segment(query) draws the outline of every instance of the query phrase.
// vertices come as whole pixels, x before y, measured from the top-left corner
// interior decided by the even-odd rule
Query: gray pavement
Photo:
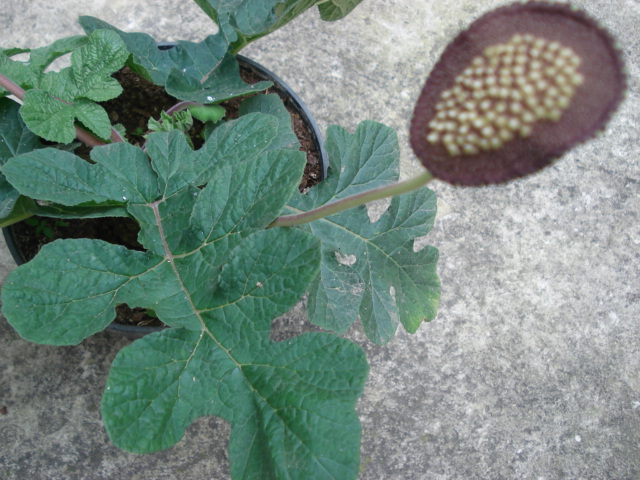
[[[367,342],[359,327],[347,334],[366,349],[372,371],[358,410],[363,427],[361,480],[466,479],[640,479],[640,36],[640,3],[636,0],[575,0],[617,35],[628,59],[630,94],[605,134],[568,154],[561,162],[538,175],[500,187],[461,190],[435,182],[441,208],[433,232],[424,241],[441,249],[439,269],[443,286],[440,314],[412,336],[402,332],[384,348]],[[229,425],[216,418],[199,419],[175,448],[146,456],[127,454],[110,445],[100,419],[99,402],[111,359],[128,340],[99,333],[76,347],[53,348],[26,343],[0,318],[0,406],[7,406],[0,418],[0,478],[9,480],[144,479],[227,479]],[[336,24],[321,23],[315,10],[243,51],[281,76],[302,96],[324,129],[334,123],[352,129],[365,118],[382,122],[399,131],[405,177],[421,169],[407,146],[408,121],[421,84],[447,42],[468,23],[504,0],[365,0],[350,17]],[[213,31],[211,22],[192,2],[103,0],[3,0],[1,46],[40,46],[62,36],[81,32],[75,20],[81,14],[94,15],[129,31],[147,31],[159,40],[198,40]],[[276,324],[293,332],[304,328],[303,304]],[[14,266],[4,245],[0,250],[2,280]]]

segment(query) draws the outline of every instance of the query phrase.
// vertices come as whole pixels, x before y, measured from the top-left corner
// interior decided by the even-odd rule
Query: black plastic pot
[[[271,81],[274,85],[271,89],[281,96],[287,108],[296,112],[308,126],[320,154],[321,172],[321,180],[326,177],[328,166],[328,158],[324,148],[320,131],[314,119],[306,106],[289,86],[273,73],[261,65],[245,57],[237,55],[237,59],[243,67],[248,67],[259,77],[263,80]],[[156,331],[160,331],[168,327],[158,326],[141,326],[129,325],[113,322],[107,328],[107,330],[134,339]],[[27,259],[21,250],[17,241],[13,226],[1,229],[8,248],[15,262],[19,265],[26,263]],[[176,44],[165,43],[158,45],[160,49],[172,49]]]

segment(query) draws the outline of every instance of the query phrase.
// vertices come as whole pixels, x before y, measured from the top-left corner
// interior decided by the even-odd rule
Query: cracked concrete
[[[439,268],[443,286],[440,315],[413,335],[401,332],[383,348],[367,342],[358,327],[347,334],[366,350],[372,371],[358,409],[363,428],[361,480],[477,479],[640,478],[640,141],[639,37],[640,5],[636,0],[576,0],[617,36],[627,58],[631,86],[626,101],[606,132],[540,174],[504,186],[479,189],[457,189],[439,182],[434,184],[441,210],[432,233],[422,240],[441,249]],[[23,342],[2,318],[0,322],[0,406],[7,406],[0,416],[0,477],[7,479],[138,479],[173,480],[228,477],[227,443],[230,427],[218,418],[201,418],[189,429],[183,441],[170,450],[144,456],[125,453],[110,445],[100,421],[99,401],[110,362],[127,340],[101,333],[74,347],[46,347]],[[405,177],[420,170],[407,144],[408,120],[421,85],[445,45],[460,29],[489,9],[509,2],[501,0],[365,0],[349,17],[335,24],[322,23],[314,11],[242,51],[282,76],[303,98],[323,128],[334,123],[353,130],[360,121],[372,118],[398,130]],[[194,3],[162,0],[140,2],[60,0],[8,0],[3,6],[1,46],[38,46],[81,31],[75,20],[80,15],[94,15],[127,30],[145,30],[159,40],[197,40],[212,32],[212,24]],[[304,309],[299,305],[277,327],[294,333],[304,328]],[[4,244],[0,250],[1,279],[14,267]]]

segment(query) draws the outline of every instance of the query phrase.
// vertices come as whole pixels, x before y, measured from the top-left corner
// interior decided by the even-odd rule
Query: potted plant
[[[221,25],[218,37],[196,44],[182,43],[163,55],[144,34],[126,34],[92,18],[80,19],[88,34],[31,53],[31,64],[23,68],[0,56],[1,86],[24,99],[21,115],[12,117],[29,146],[4,161],[2,169],[7,190],[15,189],[12,219],[42,208],[53,218],[94,215],[130,217],[140,225],[140,251],[98,240],[58,240],[43,247],[35,258],[12,272],[2,290],[3,314],[25,339],[47,344],[74,344],[108,326],[119,303],[150,309],[171,328],[147,335],[121,350],[112,365],[102,402],[103,419],[111,440],[123,449],[142,453],[167,448],[179,441],[188,425],[200,415],[219,415],[233,425],[229,447],[232,478],[355,478],[358,474],[360,429],[354,407],[368,374],[363,350],[340,336],[359,317],[369,339],[380,344],[389,341],[400,323],[410,333],[435,316],[439,293],[435,248],[413,251],[413,239],[429,232],[435,213],[435,195],[424,186],[435,178],[461,185],[484,185],[505,182],[537,171],[602,129],[622,98],[625,87],[623,66],[612,38],[586,15],[565,5],[536,1],[503,7],[484,15],[452,41],[431,73],[418,100],[411,125],[411,144],[426,169],[416,177],[398,183],[397,140],[388,127],[365,120],[353,134],[331,126],[325,140],[331,168],[326,180],[302,194],[297,189],[306,159],[291,143],[290,123],[263,101],[254,101],[237,120],[208,122],[200,149],[191,148],[178,120],[168,130],[150,133],[140,147],[123,142],[119,133],[103,126],[92,100],[101,93],[118,90],[105,69],[81,67],[98,56],[107,65],[115,57],[185,102],[178,108],[197,106],[194,115],[216,115],[214,105],[237,85],[223,75],[238,49],[252,38],[234,30],[245,12],[223,13],[214,2],[197,2]],[[308,333],[279,343],[270,339],[272,318],[290,309],[305,292],[310,321],[334,333]],[[33,135],[49,136],[49,118],[71,107],[71,129],[51,147],[42,148]],[[85,135],[72,125],[76,120],[94,132],[88,161],[71,152],[68,144]],[[38,77],[46,59],[73,50],[72,70]],[[387,211],[374,224],[369,220],[364,203],[393,196]],[[188,63],[193,53],[217,52],[216,62]],[[102,74],[94,85],[75,81],[73,67],[87,77]],[[288,9],[268,11],[273,15],[301,8],[302,2],[287,2]],[[67,86],[82,92],[69,101]]]
[[[304,192],[326,175],[327,161],[318,127],[305,105],[291,89],[273,73],[247,58],[235,55],[239,70],[234,72],[246,86],[237,89],[240,96],[224,100],[212,106],[204,106],[186,101],[180,101],[166,93],[164,88],[146,80],[126,66],[114,74],[124,92],[114,99],[101,103],[110,117],[116,119],[128,142],[144,147],[146,133],[153,131],[169,131],[175,129],[184,131],[192,149],[195,143],[201,144],[208,130],[219,124],[223,116],[228,121],[257,108],[264,108],[271,114],[279,116],[282,122],[290,122],[292,131],[281,139],[292,148],[298,148],[306,153],[306,163],[299,189]],[[31,260],[43,245],[59,238],[95,238],[137,249],[143,248],[136,240],[140,225],[132,219],[124,217],[103,217],[100,207],[93,213],[61,211],[59,204],[54,213],[49,206],[22,198],[23,209],[14,209],[18,217],[10,215],[3,221],[12,225],[4,230],[7,243],[18,264]],[[158,329],[161,323],[142,309],[131,310],[125,305],[118,305],[116,320],[106,327],[134,338]],[[21,124],[16,102],[7,102],[6,115],[14,120],[9,124]],[[161,51],[180,47],[176,43],[158,45]],[[16,220],[38,213],[42,215],[30,217],[16,224]],[[88,148],[76,149],[87,154]],[[98,144],[100,140],[91,138],[91,142]],[[110,206],[104,213],[112,214]],[[152,117],[163,118],[161,123]],[[51,214],[56,218],[46,218]]]

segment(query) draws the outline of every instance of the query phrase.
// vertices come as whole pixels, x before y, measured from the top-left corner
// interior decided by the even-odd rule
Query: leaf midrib
[[[186,287],[177,268],[175,261],[175,257],[169,247],[166,237],[159,209],[159,205],[163,202],[163,198],[150,204],[158,227],[159,236],[165,253],[166,261],[170,264],[172,269],[181,289],[182,289],[193,312],[201,325],[202,329],[220,349],[224,351],[232,362],[241,373],[247,385],[255,395],[267,405],[280,420],[287,431],[288,431],[298,439],[300,445],[304,446],[309,453],[315,460],[316,464],[321,465],[326,472],[330,473],[327,468],[313,450],[296,434],[295,430],[287,427],[287,423],[280,413],[280,409],[271,404],[266,397],[256,390],[251,382],[247,377],[242,367],[249,364],[240,363],[232,354],[214,335],[207,327],[201,315],[202,311],[197,309],[188,289]],[[194,349],[190,358],[195,354],[197,347]],[[186,360],[185,367],[189,364]]]

